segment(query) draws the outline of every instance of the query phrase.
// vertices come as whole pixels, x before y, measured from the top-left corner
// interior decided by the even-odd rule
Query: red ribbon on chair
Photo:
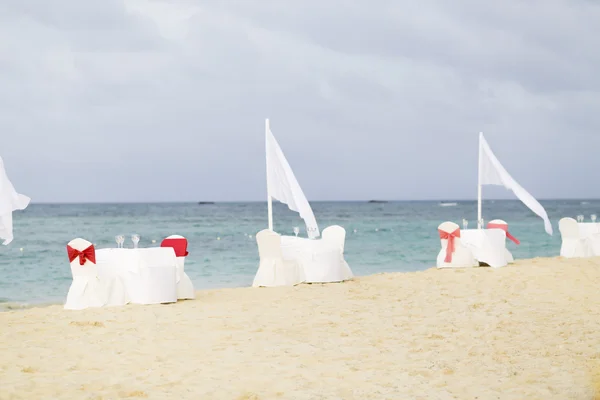
[[[502,224],[488,223],[487,228],[490,229],[500,229],[505,231],[506,235],[506,237],[518,245],[520,244],[520,241],[508,232],[508,225],[506,224]]]
[[[175,250],[176,257],[186,257],[189,253],[187,250],[187,243],[188,245],[187,239],[183,238],[166,238],[161,243],[161,247],[171,247]]]
[[[446,256],[444,262],[451,263],[452,259],[452,255],[455,250],[455,238],[460,238],[460,229],[456,229],[455,231],[451,232],[446,232],[438,229],[440,239],[444,239],[448,241],[446,252]]]
[[[79,258],[79,263],[83,266],[87,260],[94,264],[96,263],[95,253],[95,249],[93,245],[91,245],[82,251],[77,250],[68,245],[67,246],[67,250],[69,262],[73,262],[77,258]]]

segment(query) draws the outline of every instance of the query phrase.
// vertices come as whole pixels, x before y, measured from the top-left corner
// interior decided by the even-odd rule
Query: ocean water
[[[117,247],[114,238],[118,233],[127,235],[126,247],[133,247],[129,235],[136,233],[141,236],[140,247],[158,246],[162,238],[171,234],[181,234],[188,238],[190,254],[186,260],[186,271],[197,289],[250,286],[258,265],[258,253],[254,235],[267,225],[267,202],[253,203],[183,204],[31,204],[26,210],[14,213],[14,241],[8,246],[0,246],[0,310],[41,303],[60,303],[64,301],[72,279],[65,249],[66,243],[76,237],[82,237],[96,244],[96,248]],[[347,233],[345,256],[354,273],[359,276],[382,272],[423,270],[433,266],[440,248],[437,227],[442,221],[451,220],[461,225],[463,217],[470,221],[469,228],[476,226],[477,210],[476,201],[455,201],[456,205],[444,206],[435,201],[377,203],[359,202],[311,202],[320,228],[335,224],[345,227]],[[562,200],[542,201],[552,221],[555,230],[554,237],[545,233],[542,221],[517,200],[498,200],[483,202],[483,214],[486,221],[497,218],[507,220],[512,234],[522,241],[519,247],[508,241],[507,245],[517,259],[559,255],[561,241],[557,225],[559,218],[584,214],[587,221],[592,213],[600,215],[600,200]],[[303,221],[284,205],[276,202],[274,206],[274,228],[279,233],[293,235],[293,226],[301,227],[301,236],[305,235]]]

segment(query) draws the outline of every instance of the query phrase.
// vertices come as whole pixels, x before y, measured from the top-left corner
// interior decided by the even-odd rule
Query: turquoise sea
[[[62,303],[72,280],[65,248],[67,242],[76,237],[82,237],[96,244],[97,248],[116,247],[115,234],[127,234],[126,247],[133,247],[129,235],[136,233],[141,236],[140,247],[158,246],[162,238],[171,234],[180,234],[188,237],[190,253],[186,262],[186,271],[197,289],[250,286],[258,264],[258,254],[254,235],[268,224],[266,202],[251,203],[181,204],[31,204],[26,210],[14,213],[14,241],[8,246],[0,246],[0,310],[42,303]],[[452,220],[461,225],[463,217],[470,221],[469,228],[475,227],[477,210],[475,201],[447,201],[445,206],[436,201],[371,203],[365,202],[310,202],[321,229],[337,223],[347,229],[346,258],[356,276],[381,272],[422,270],[434,266],[440,245],[436,227],[443,221]],[[588,221],[590,214],[600,214],[600,200],[551,200],[541,201],[551,218],[555,231],[552,237],[545,233],[542,221],[517,200],[484,201],[483,214],[486,221],[497,218],[507,220],[512,234],[522,241],[519,247],[509,241],[507,245],[516,258],[558,255],[561,242],[557,224],[561,217],[583,214]],[[299,226],[304,237],[304,225],[297,215],[282,204],[274,202],[274,226],[279,233],[293,235],[293,226]]]

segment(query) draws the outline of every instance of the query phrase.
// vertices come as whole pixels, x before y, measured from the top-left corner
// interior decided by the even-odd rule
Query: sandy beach
[[[197,299],[170,305],[138,306],[70,311],[54,306],[0,313],[0,399],[297,399],[600,399],[600,258],[571,260],[556,258],[537,258],[498,269],[482,268],[385,274],[363,277],[342,284],[302,285],[291,288],[239,288],[198,292]]]

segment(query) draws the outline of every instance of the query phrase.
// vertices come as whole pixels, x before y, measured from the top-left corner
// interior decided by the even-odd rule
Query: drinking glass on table
[[[467,219],[463,219],[462,222],[464,231],[465,230],[468,228],[468,221]]]
[[[133,241],[134,248],[138,248],[138,244],[140,240],[140,236],[137,234],[133,234],[131,237],[132,243]]]
[[[592,214],[591,217],[592,222],[594,222],[595,224],[597,217],[597,215],[596,214]]]
[[[582,222],[584,221],[584,216],[582,215],[578,215],[577,217],[577,221],[581,223]]]
[[[293,230],[294,233],[296,237],[297,237],[300,231],[299,227],[294,227]]]
[[[124,240],[124,235],[117,235],[115,238],[115,240],[117,244],[117,248],[122,248],[125,238]]]

